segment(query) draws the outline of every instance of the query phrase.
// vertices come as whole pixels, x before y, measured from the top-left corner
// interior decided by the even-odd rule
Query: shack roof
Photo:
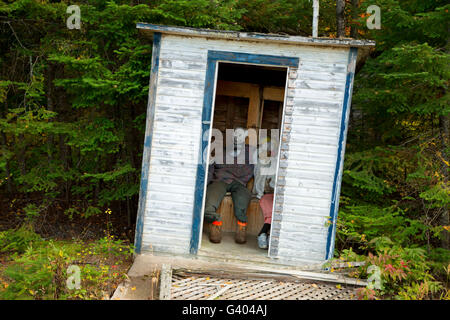
[[[318,38],[276,34],[270,34],[250,32],[228,31],[174,26],[158,25],[146,23],[137,23],[137,28],[142,30],[143,34],[152,37],[154,32],[159,32],[165,34],[180,35],[192,37],[201,37],[221,39],[236,40],[279,43],[308,45],[321,46],[344,47],[371,47],[375,46],[375,41],[369,40],[357,40],[349,38],[330,38],[316,37]]]

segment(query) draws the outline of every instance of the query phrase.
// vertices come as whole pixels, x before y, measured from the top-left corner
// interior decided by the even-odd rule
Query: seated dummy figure
[[[260,205],[264,218],[264,224],[257,238],[259,248],[264,249],[268,249],[269,235],[271,225],[274,193],[277,156],[278,147],[276,143],[271,144],[270,139],[266,138],[260,142],[258,149],[258,158],[256,163],[254,172],[255,182],[253,191],[260,200]]]
[[[249,181],[253,176],[254,166],[251,162],[249,148],[249,146],[245,144],[245,140],[248,135],[248,131],[242,128],[235,128],[233,135],[233,148],[228,148],[228,155],[225,147],[223,151],[223,160],[221,163],[217,160],[209,166],[208,173],[208,183],[205,204],[205,222],[210,223],[209,240],[214,243],[220,243],[222,236],[222,223],[220,215],[216,212],[220,205],[226,193],[230,191],[234,207],[234,214],[237,219],[237,230],[235,240],[237,243],[242,244],[246,242],[247,215],[246,211],[251,199],[251,193],[246,186]]]

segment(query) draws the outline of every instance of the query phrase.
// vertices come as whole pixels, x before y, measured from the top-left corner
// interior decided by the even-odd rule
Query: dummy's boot
[[[213,243],[220,243],[222,238],[222,221],[215,221],[211,223],[210,227],[209,240]]]
[[[247,223],[245,223],[238,221],[237,224],[238,224],[235,238],[235,242],[239,244],[242,244],[246,243],[246,235]]]
[[[262,233],[257,237],[258,247],[261,249],[267,249],[268,247],[268,237],[266,233]]]

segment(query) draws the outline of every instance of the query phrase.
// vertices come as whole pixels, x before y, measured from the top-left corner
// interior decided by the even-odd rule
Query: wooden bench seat
[[[259,203],[259,199],[253,197],[248,207],[247,211],[248,223],[247,230],[247,234],[257,236],[262,227],[264,223],[264,218]],[[217,211],[221,215],[223,223],[222,232],[235,232],[237,227],[237,220],[234,214],[233,202],[230,193],[227,193]]]

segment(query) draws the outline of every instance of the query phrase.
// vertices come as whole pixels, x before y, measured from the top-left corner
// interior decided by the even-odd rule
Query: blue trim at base
[[[142,246],[142,237],[144,224],[145,208],[145,202],[148,189],[148,182],[150,158],[151,154],[152,141],[153,127],[155,111],[156,87],[158,76],[161,39],[161,33],[154,33],[152,55],[152,63],[150,75],[149,90],[149,98],[147,108],[145,137],[143,155],[139,199],[136,226],[135,239],[134,243],[135,247],[135,253],[140,254]]]
[[[350,48],[348,60],[348,66],[346,80],[342,114],[341,118],[339,140],[334,178],[330,211],[330,221],[331,223],[328,230],[326,249],[326,260],[333,258],[335,241],[336,227],[337,216],[338,214],[340,190],[343,170],[343,166],[345,147],[348,122],[348,116],[351,104],[351,100],[354,75],[354,67],[356,63],[357,53],[357,48]]]
[[[199,244],[200,229],[202,216],[204,188],[205,188],[205,179],[207,167],[203,162],[203,151],[209,145],[208,136],[205,141],[203,138],[206,132],[210,129],[212,121],[212,113],[214,97],[214,90],[217,62],[221,61],[226,62],[237,62],[251,64],[270,65],[284,67],[299,67],[299,58],[295,57],[290,57],[266,55],[251,54],[235,52],[213,51],[208,51],[204,98],[202,114],[202,126],[201,130],[202,134],[200,143],[201,147],[199,151],[199,158],[201,162],[197,168],[196,185],[194,200],[193,219],[192,234],[190,244],[190,254],[196,254],[198,250]]]

